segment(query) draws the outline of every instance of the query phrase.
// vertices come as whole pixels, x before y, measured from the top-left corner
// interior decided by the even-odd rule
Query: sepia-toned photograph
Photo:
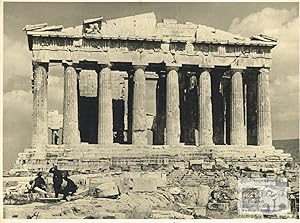
[[[2,185],[3,219],[227,219],[299,219],[299,2],[25,2],[3,1],[2,5],[3,13],[3,69],[3,116]]]

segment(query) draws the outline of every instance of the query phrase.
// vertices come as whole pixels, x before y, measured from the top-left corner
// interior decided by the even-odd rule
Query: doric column
[[[211,97],[212,99],[211,90],[211,79],[210,74],[207,69],[200,73],[199,82],[199,89],[198,93],[199,101],[199,110],[198,125],[199,141],[198,139],[199,145],[209,145],[213,144],[213,133],[212,112],[212,104]]]
[[[262,68],[261,70],[260,68],[260,72],[258,75],[257,102],[258,115],[257,126],[257,144],[260,145],[267,145],[271,146],[272,144],[271,118],[270,100],[269,91],[269,69]]]
[[[33,103],[32,126],[32,146],[35,147],[48,144],[48,119],[47,102],[48,98],[47,91],[47,74],[48,64],[34,64],[33,67],[34,70],[33,75]]]
[[[230,144],[233,145],[246,145],[245,123],[244,118],[244,112],[243,91],[243,81],[241,71],[237,70],[233,72],[233,74],[231,78],[231,110],[230,131]]]
[[[99,104],[98,126],[98,144],[112,144],[113,142],[113,120],[112,99],[112,93],[111,74],[111,70],[109,67],[105,67],[100,71],[99,78],[98,90]]]
[[[132,144],[145,145],[147,144],[147,136],[146,115],[145,107],[146,91],[146,82],[145,71],[144,71],[146,67],[144,66],[134,66],[135,70],[133,80],[133,90],[132,123]]]
[[[67,66],[65,67],[64,78],[64,91],[63,114],[63,144],[80,144],[80,136],[78,122],[78,100],[77,83],[77,79],[78,75],[74,67],[72,66]]]
[[[178,67],[167,67],[168,69],[168,73],[166,79],[166,144],[169,145],[174,145],[179,144],[180,140],[180,118],[179,97],[179,87],[178,72]]]

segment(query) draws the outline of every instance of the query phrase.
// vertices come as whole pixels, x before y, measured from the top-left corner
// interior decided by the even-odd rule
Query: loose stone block
[[[116,196],[120,194],[117,184],[115,182],[111,181],[112,182],[107,182],[103,183],[96,187],[96,195],[98,198],[102,198]]]
[[[133,178],[133,191],[138,192],[144,192],[149,191],[147,192],[156,191],[157,189],[157,185],[156,181],[152,180],[155,178],[136,177],[137,178]]]
[[[214,164],[213,164],[210,162],[205,162],[203,163],[202,164],[202,169],[206,170],[210,170],[214,168]]]
[[[200,185],[198,189],[198,195],[197,206],[204,207],[206,207],[207,206],[211,191],[210,187],[206,185]]]
[[[176,169],[185,169],[185,162],[177,162],[173,164],[173,168]]]

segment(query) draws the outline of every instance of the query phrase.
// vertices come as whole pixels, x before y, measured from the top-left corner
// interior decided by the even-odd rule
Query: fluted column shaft
[[[272,144],[272,140],[271,119],[270,97],[269,92],[269,70],[267,69],[260,69],[260,73],[258,75],[258,80],[257,97],[258,95],[257,101],[258,99],[257,106],[258,111],[257,132],[257,144],[260,145],[266,145],[271,146]]]
[[[44,145],[48,144],[48,119],[47,102],[48,98],[47,89],[47,73],[46,68],[40,65],[34,65],[33,82],[33,103],[32,126],[32,147],[36,147],[40,145]]]
[[[170,70],[167,75],[166,80],[166,144],[169,145],[174,145],[179,144],[180,140],[180,118],[179,97],[179,85],[178,74],[176,69],[170,69]]]
[[[199,145],[209,145],[213,144],[213,130],[212,115],[211,86],[211,80],[210,73],[206,70],[200,74],[199,81],[199,89],[198,93],[199,101],[199,121],[198,125],[199,141],[198,139]]]
[[[231,145],[246,145],[245,123],[244,118],[244,113],[243,92],[243,81],[241,72],[237,71],[233,73],[231,80],[231,113],[230,130],[231,134],[230,137],[230,141]]]
[[[147,136],[146,115],[145,107],[146,91],[146,80],[145,73],[144,71],[145,67],[134,67],[136,68],[133,79],[133,100],[132,121],[132,144],[145,145],[147,144]]]
[[[78,104],[77,81],[77,73],[74,67],[70,66],[69,66],[65,68],[64,79],[64,93],[63,116],[63,143],[66,144],[80,144],[80,136],[78,122]]]
[[[98,93],[99,101],[99,105],[98,126],[98,144],[112,144],[113,142],[113,120],[112,99],[112,92],[111,75],[111,71],[109,67],[104,67],[101,71],[99,75],[99,89]]]

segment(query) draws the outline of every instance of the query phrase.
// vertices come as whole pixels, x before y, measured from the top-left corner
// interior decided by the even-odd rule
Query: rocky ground
[[[154,192],[132,193],[124,193],[115,199],[103,198],[83,197],[69,201],[62,201],[51,203],[34,202],[29,204],[17,205],[4,205],[4,218],[46,219],[57,218],[63,219],[68,218],[76,218],[80,219],[89,218],[106,219],[143,218],[149,218],[157,216],[162,211],[167,211],[162,213],[168,213],[167,218],[193,218],[192,215],[188,216],[174,211],[179,211],[180,207],[176,203],[175,198],[169,192],[161,191]],[[158,211],[152,211],[154,210],[160,210]],[[173,212],[167,212],[172,210]]]

